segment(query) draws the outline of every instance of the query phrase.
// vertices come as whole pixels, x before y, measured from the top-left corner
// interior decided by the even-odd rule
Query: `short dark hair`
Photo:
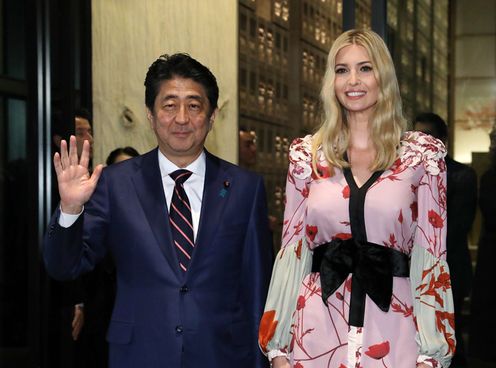
[[[157,60],[152,63],[147,72],[144,84],[145,86],[145,103],[148,109],[153,112],[155,100],[160,88],[162,82],[173,79],[175,77],[179,77],[192,80],[202,85],[205,89],[206,94],[210,104],[211,109],[210,116],[217,107],[219,91],[216,78],[208,68],[187,54],[183,53],[177,53],[172,55],[163,54]]]
[[[136,157],[140,155],[139,154],[137,150],[132,147],[128,146],[124,147],[120,147],[115,149],[111,152],[110,153],[106,160],[106,165],[108,166],[114,163],[116,159],[119,155],[124,154],[132,157]]]
[[[438,115],[434,113],[430,112],[424,112],[417,115],[414,120],[413,124],[417,123],[417,122],[429,124],[433,129],[433,133],[432,135],[436,138],[440,139],[441,141],[445,141],[448,137],[448,128],[446,122]]]
[[[85,119],[89,121],[90,125],[92,124],[92,118],[91,114],[89,110],[85,108],[76,108],[74,112],[74,116],[77,117]]]

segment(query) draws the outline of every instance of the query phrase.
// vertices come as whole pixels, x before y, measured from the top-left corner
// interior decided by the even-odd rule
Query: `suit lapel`
[[[224,209],[230,197],[229,193],[233,183],[233,179],[225,169],[220,160],[205,150],[206,156],[206,166],[205,181],[202,202],[199,226],[196,242],[196,248],[190,264],[190,269],[192,269],[197,259],[201,260],[201,253],[208,252],[208,245],[214,237],[222,218]]]
[[[170,229],[166,199],[163,189],[163,185],[159,167],[157,149],[156,149],[142,156],[143,158],[141,168],[137,171],[133,177],[133,181],[139,199],[151,229],[162,253],[172,269],[178,277],[182,277],[179,267],[176,252],[172,245],[172,237]]]

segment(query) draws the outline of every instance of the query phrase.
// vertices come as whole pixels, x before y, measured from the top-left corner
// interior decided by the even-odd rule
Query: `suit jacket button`
[[[182,333],[183,331],[183,327],[181,325],[177,325],[175,329],[177,333]]]
[[[186,286],[182,286],[180,289],[181,294],[182,293],[185,293],[189,291],[188,287]]]

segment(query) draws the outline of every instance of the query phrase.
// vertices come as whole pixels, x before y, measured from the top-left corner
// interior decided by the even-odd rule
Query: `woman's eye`
[[[368,72],[372,71],[372,66],[368,65],[365,65],[361,67],[361,71],[364,72]]]
[[[341,74],[346,73],[347,69],[346,71],[346,68],[337,68],[335,71],[336,74]]]

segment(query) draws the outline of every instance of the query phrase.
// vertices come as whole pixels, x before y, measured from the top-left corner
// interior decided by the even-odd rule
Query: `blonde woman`
[[[326,117],[316,134],[294,140],[290,150],[282,246],[276,260],[264,314],[260,325],[259,345],[274,367],[391,368],[430,367],[448,367],[455,348],[453,308],[449,272],[446,262],[445,238],[446,232],[446,193],[445,148],[439,140],[418,132],[405,132],[406,124],[403,118],[399,91],[392,60],[386,46],[380,37],[372,31],[350,30],[338,37],[330,50],[321,96]]]

